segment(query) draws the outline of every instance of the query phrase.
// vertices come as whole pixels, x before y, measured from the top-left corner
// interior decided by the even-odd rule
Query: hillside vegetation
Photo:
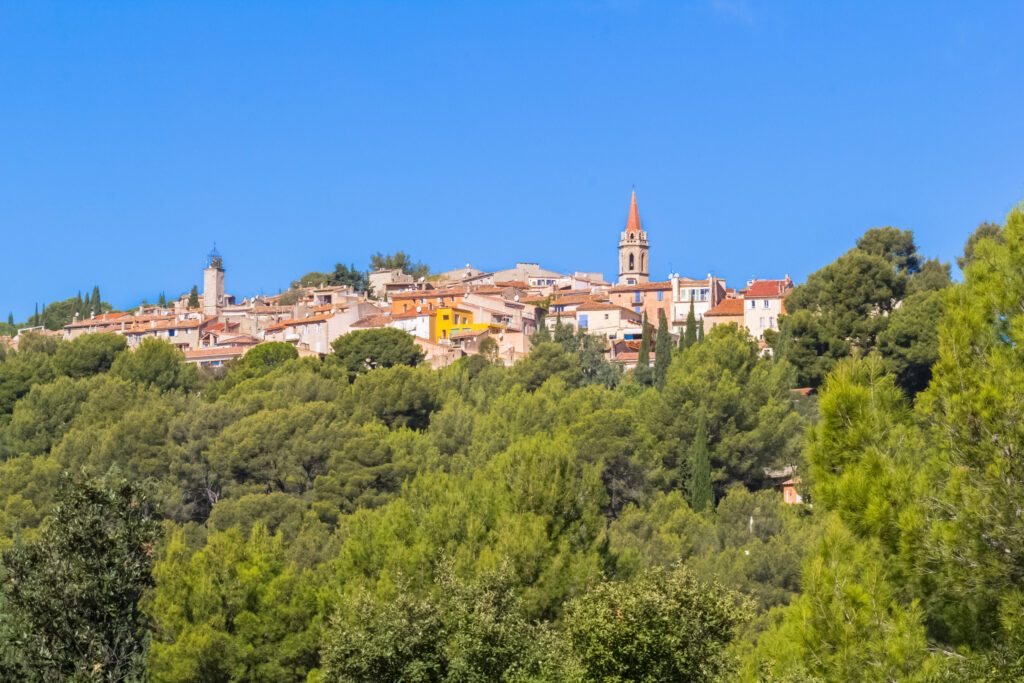
[[[770,355],[736,327],[719,326],[675,351],[669,366],[623,375],[603,361],[587,339],[559,330],[510,369],[475,355],[437,372],[424,367],[409,337],[375,330],[342,336],[327,359],[298,358],[288,345],[264,344],[217,378],[202,375],[169,345],[152,339],[131,353],[117,335],[87,335],[68,343],[30,336],[0,360],[0,679],[35,681],[419,681],[1010,680],[1024,676],[1024,524],[1018,507],[1024,496],[1024,357],[1024,213],[1015,210],[1003,227],[968,242],[964,282],[950,285],[948,266],[919,258],[910,233],[876,229],[798,288]],[[796,465],[809,505],[784,505],[765,471]],[[821,385],[816,398],[792,390]]]

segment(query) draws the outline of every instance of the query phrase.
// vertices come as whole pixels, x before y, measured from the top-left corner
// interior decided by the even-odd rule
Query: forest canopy
[[[980,229],[967,245],[964,282],[952,284],[947,265],[920,256],[910,232],[889,228],[869,230],[849,252],[814,274],[788,298],[781,330],[767,350],[736,326],[696,327],[676,343],[661,322],[649,324],[645,344],[673,352],[628,373],[604,359],[593,338],[560,325],[538,336],[530,356],[510,368],[483,354],[433,371],[403,331],[369,330],[342,336],[324,358],[299,358],[290,344],[263,344],[220,376],[199,372],[171,344],[151,340],[130,351],[119,335],[86,335],[69,342],[29,335],[0,364],[0,680],[305,681],[439,681],[1008,680],[1024,675],[1022,480],[1021,464],[1024,319],[1024,213],[1016,210],[1001,227]],[[778,472],[797,480],[806,505],[784,504]]]

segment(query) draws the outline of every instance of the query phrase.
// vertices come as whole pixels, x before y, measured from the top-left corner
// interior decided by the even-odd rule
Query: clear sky
[[[67,297],[96,284],[117,307],[185,291],[200,280],[202,261],[214,241],[224,256],[229,293],[275,293],[305,271],[329,269],[338,260],[364,267],[371,252],[404,249],[438,270],[469,264],[490,270],[528,259],[558,270],[599,270],[614,276],[618,233],[625,223],[631,186],[636,185],[643,222],[651,237],[651,276],[718,274],[734,284],[788,273],[799,280],[845,251],[866,228],[885,224],[913,230],[924,253],[953,260],[969,232],[982,220],[1000,220],[1024,195],[1024,2],[761,2],[753,0],[516,2],[64,2],[0,0],[0,315],[23,319],[40,303]]]

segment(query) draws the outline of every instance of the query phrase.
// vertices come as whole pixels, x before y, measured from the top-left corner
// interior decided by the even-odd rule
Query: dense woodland
[[[735,326],[655,340],[656,363],[625,374],[603,360],[599,342],[559,327],[517,365],[506,368],[482,353],[439,371],[427,369],[409,335],[391,328],[346,334],[326,359],[299,359],[287,344],[262,344],[219,377],[202,374],[167,344],[151,339],[131,353],[118,335],[86,335],[68,343],[30,336],[0,358],[0,679],[31,681],[690,681],[1005,680],[1024,677],[1024,459],[1024,212],[1016,210],[1003,226],[983,225],[966,244],[963,282],[951,285],[949,265],[921,257],[908,231],[875,229],[797,288],[768,355]],[[797,465],[809,504],[788,507],[766,480],[765,470]]]

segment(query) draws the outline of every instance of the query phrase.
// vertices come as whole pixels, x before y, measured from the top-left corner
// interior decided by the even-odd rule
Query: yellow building
[[[456,307],[447,307],[435,309],[435,321],[432,327],[433,337],[432,341],[436,342],[450,339],[453,334],[489,329],[493,326],[486,323],[474,323],[472,312]]]

